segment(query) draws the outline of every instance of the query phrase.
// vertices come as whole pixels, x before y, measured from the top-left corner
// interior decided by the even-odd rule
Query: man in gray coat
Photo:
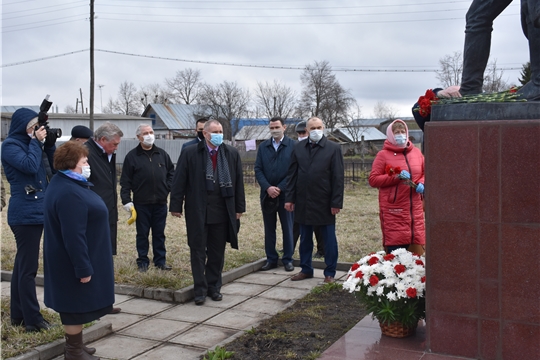
[[[319,225],[325,244],[325,259],[326,267],[324,272],[326,284],[334,282],[338,255],[338,249],[335,231],[335,217],[343,206],[344,186],[344,175],[343,156],[339,145],[328,140],[324,135],[324,125],[321,119],[313,117],[308,120],[306,125],[309,135],[309,139],[296,144],[289,167],[285,199],[285,208],[289,211],[295,211],[295,219],[300,225],[300,258],[301,272],[292,277],[291,281],[298,281],[313,277],[312,257],[313,245],[313,226]]]

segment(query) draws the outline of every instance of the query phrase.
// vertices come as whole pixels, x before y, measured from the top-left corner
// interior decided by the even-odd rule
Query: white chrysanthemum
[[[378,296],[379,294],[379,296],[383,294],[384,292],[384,286],[378,286],[376,292]]]
[[[397,299],[396,293],[391,291],[387,294],[386,295],[387,299],[391,301],[396,301]]]

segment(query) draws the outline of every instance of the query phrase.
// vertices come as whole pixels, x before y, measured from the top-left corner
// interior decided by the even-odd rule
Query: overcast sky
[[[187,68],[200,69],[203,81],[214,85],[226,80],[236,82],[253,93],[257,82],[279,80],[300,93],[300,71],[252,67],[248,65],[301,68],[315,61],[327,60],[335,71],[339,82],[353,94],[361,108],[362,117],[371,117],[376,101],[384,101],[396,110],[398,116],[411,116],[410,107],[425,90],[439,85],[433,71],[439,69],[439,58],[463,49],[465,15],[471,1],[413,0],[271,0],[215,1],[95,0],[95,112],[99,113],[110,97],[116,98],[119,86],[125,80],[132,82],[139,88],[152,83],[165,84],[164,79],[173,77],[177,71]],[[2,4],[2,105],[39,105],[46,93],[62,113],[67,105],[74,105],[82,88],[84,107],[89,106],[90,86],[90,45],[89,0],[79,1],[57,0],[4,0]],[[494,23],[491,58],[496,60],[499,67],[504,69],[504,80],[517,84],[521,67],[529,58],[527,42],[520,27],[519,1],[514,1]],[[219,63],[232,63],[246,66],[226,66]],[[114,54],[103,50],[125,53],[134,55]],[[97,84],[103,85],[100,93]]]

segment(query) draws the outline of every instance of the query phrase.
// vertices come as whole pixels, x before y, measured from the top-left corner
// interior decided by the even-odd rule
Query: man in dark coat
[[[295,219],[300,225],[300,256],[301,272],[292,277],[292,281],[302,280],[313,277],[312,257],[313,245],[313,225],[319,225],[325,244],[325,259],[326,267],[324,272],[326,284],[334,281],[338,256],[338,249],[335,231],[335,217],[343,206],[344,186],[344,174],[343,157],[340,146],[328,140],[324,135],[324,125],[321,119],[314,117],[308,120],[306,125],[309,135],[309,139],[298,143],[295,147],[289,168],[285,208],[289,211],[295,211]]]
[[[285,190],[288,167],[295,143],[292,139],[284,135],[286,128],[282,117],[273,117],[268,124],[272,137],[259,145],[254,169],[256,178],[260,186],[260,197],[263,217],[265,236],[265,249],[267,261],[260,270],[266,271],[277,267],[279,256],[276,250],[276,234],[277,216],[279,216],[282,230],[283,252],[282,262],[286,271],[293,271],[294,267],[292,263],[293,247],[293,214],[285,210],[284,206],[285,200]]]
[[[89,148],[88,162],[91,168],[91,175],[88,180],[95,185],[91,189],[99,195],[105,203],[109,212],[109,220],[112,250],[113,255],[117,255],[117,224],[118,220],[117,199],[116,153],[115,152],[121,140],[123,133],[117,125],[106,122],[95,131],[93,139],[89,139],[85,144]]]
[[[201,118],[197,120],[196,125],[196,129],[197,137],[194,139],[187,142],[182,145],[181,151],[183,151],[188,146],[197,144],[202,140],[204,140],[203,132],[204,124],[209,120],[205,118]]]
[[[137,127],[136,134],[139,144],[127,154],[124,160],[120,181],[121,189],[120,193],[123,206],[125,210],[131,213],[132,209],[136,209],[136,244],[138,255],[136,260],[139,271],[144,272],[148,269],[149,263],[148,253],[149,249],[149,239],[150,229],[152,233],[152,240],[153,260],[155,267],[161,270],[169,270],[173,268],[166,264],[165,230],[167,214],[167,201],[174,172],[174,166],[167,152],[154,144],[155,138],[153,128],[148,124],[141,124]]]
[[[245,199],[241,159],[236,149],[223,143],[223,127],[217,120],[210,120],[205,123],[203,134],[205,139],[194,146],[190,146],[181,152],[173,180],[170,199],[170,211],[173,216],[182,217],[184,201],[188,242],[190,249],[191,265],[194,284],[195,304],[200,305],[204,304],[207,294],[215,301],[223,300],[220,291],[222,283],[221,275],[224,263],[224,254],[226,242],[230,243],[232,248],[238,249],[239,218],[245,211]]]
[[[117,229],[118,215],[117,202],[118,198],[117,189],[116,160],[116,156],[115,152],[121,140],[123,133],[119,127],[112,123],[106,122],[97,129],[94,133],[94,138],[89,139],[85,144],[89,148],[88,163],[91,168],[91,177],[88,179],[94,186],[90,188],[103,199],[108,210],[109,220],[110,235],[112,250],[112,255],[117,255]],[[111,313],[115,314],[121,311],[119,307],[114,307]]]

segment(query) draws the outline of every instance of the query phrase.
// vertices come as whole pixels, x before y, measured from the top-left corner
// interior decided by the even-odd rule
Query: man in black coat
[[[149,263],[148,253],[149,249],[149,239],[150,229],[152,233],[152,242],[153,262],[156,268],[169,271],[173,268],[166,264],[165,230],[167,215],[167,199],[170,191],[174,170],[174,166],[167,152],[154,144],[155,138],[153,128],[148,124],[141,124],[137,127],[136,134],[139,144],[127,154],[124,160],[120,181],[121,189],[120,193],[123,206],[126,211],[131,212],[134,207],[136,211],[136,246],[138,254],[137,265],[140,272],[144,272],[148,269]]]
[[[94,133],[94,138],[88,140],[85,144],[89,150],[88,160],[91,170],[89,181],[95,185],[91,189],[98,194],[106,204],[109,214],[109,221],[113,256],[117,254],[117,224],[118,220],[117,199],[116,153],[115,152],[121,140],[123,133],[119,127],[112,123],[106,122],[97,129]]]
[[[338,249],[335,231],[335,217],[343,206],[344,186],[344,175],[343,156],[339,145],[328,140],[324,135],[324,125],[321,119],[314,117],[308,120],[306,125],[309,135],[309,139],[298,143],[295,147],[289,166],[285,208],[289,211],[295,211],[295,219],[300,225],[300,258],[301,272],[292,277],[291,281],[298,281],[313,277],[312,257],[313,245],[313,226],[319,225],[325,244],[325,259],[326,267],[324,272],[326,284],[334,282],[338,255]]]
[[[210,120],[205,123],[203,133],[205,139],[194,146],[187,147],[180,155],[172,184],[169,210],[174,217],[181,217],[184,209],[194,286],[195,302],[198,306],[204,304],[207,294],[214,301],[223,300],[220,291],[222,283],[221,277],[224,261],[225,246],[228,241],[233,249],[238,249],[238,241],[239,219],[245,211],[245,199],[241,159],[236,149],[223,143],[223,127],[217,120]]]
[[[196,129],[197,137],[194,139],[187,142],[182,145],[181,151],[182,151],[187,147],[191,145],[197,144],[202,140],[204,140],[203,132],[204,126],[204,124],[209,120],[205,118],[201,118],[197,120],[196,125]]]

